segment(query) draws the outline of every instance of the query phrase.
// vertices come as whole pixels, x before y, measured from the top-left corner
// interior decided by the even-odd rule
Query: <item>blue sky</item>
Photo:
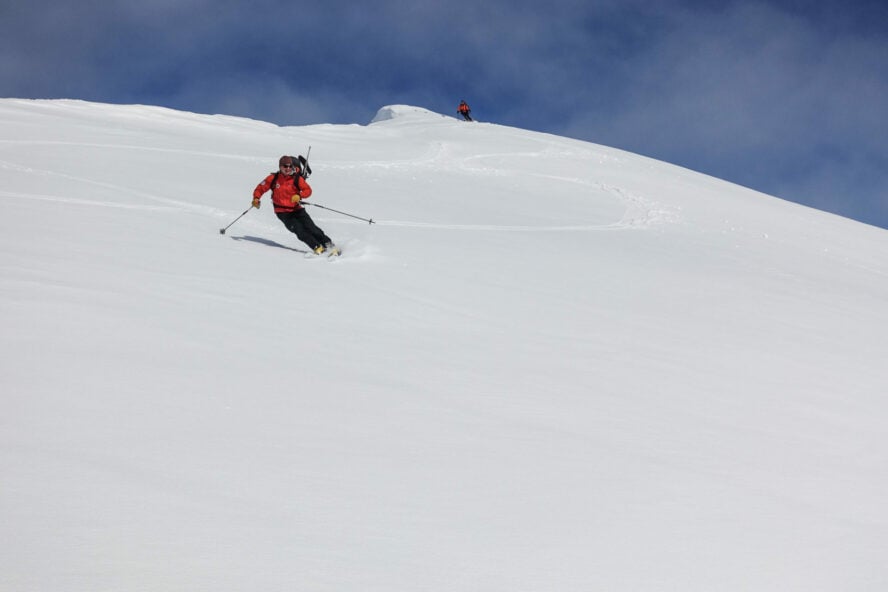
[[[0,7],[0,98],[71,98],[102,102],[150,104],[197,112],[239,115],[286,125],[318,123],[368,123],[380,106],[406,103],[453,115],[458,99],[466,99],[479,119],[601,143],[671,162],[790,200],[888,228],[888,4],[883,1],[832,2],[772,1],[757,2],[564,0],[541,2],[494,0],[484,2],[403,0],[298,2],[180,0],[5,2]]]

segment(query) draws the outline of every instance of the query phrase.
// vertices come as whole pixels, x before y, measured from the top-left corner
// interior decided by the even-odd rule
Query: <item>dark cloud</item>
[[[389,0],[371,4],[331,0],[321,3],[144,0],[140,2],[85,0],[78,2],[7,3],[0,11],[0,95],[11,97],[70,98],[119,103],[146,103],[200,112],[240,115],[282,124],[368,122],[380,105],[408,102],[452,115],[457,100],[467,98],[480,119],[557,133],[632,150],[794,200],[888,227],[886,157],[888,8],[880,2],[861,1],[844,5],[783,0],[752,2],[596,0],[511,1],[431,3]]]

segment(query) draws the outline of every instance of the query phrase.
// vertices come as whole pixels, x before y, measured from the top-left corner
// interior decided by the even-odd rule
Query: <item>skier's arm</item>
[[[312,190],[306,180],[301,176],[299,176],[297,183],[298,194],[301,200],[310,197],[312,194]]]
[[[273,174],[269,174],[263,181],[258,184],[254,190],[253,195],[252,206],[258,209],[261,197],[271,188],[271,183],[274,176]]]

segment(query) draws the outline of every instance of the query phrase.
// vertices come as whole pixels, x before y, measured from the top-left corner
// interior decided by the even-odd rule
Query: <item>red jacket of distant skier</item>
[[[293,196],[298,194],[301,200],[307,198],[312,195],[312,189],[301,175],[287,175],[280,173],[271,173],[254,189],[253,197],[258,199],[270,189],[272,190],[272,200],[275,212],[288,212],[304,209],[299,203],[293,204]]]

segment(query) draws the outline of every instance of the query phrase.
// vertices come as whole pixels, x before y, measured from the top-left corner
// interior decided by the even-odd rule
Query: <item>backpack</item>
[[[301,175],[307,180],[312,173],[312,170],[308,163],[308,159],[300,155],[298,157],[294,157],[300,162],[301,168]]]

